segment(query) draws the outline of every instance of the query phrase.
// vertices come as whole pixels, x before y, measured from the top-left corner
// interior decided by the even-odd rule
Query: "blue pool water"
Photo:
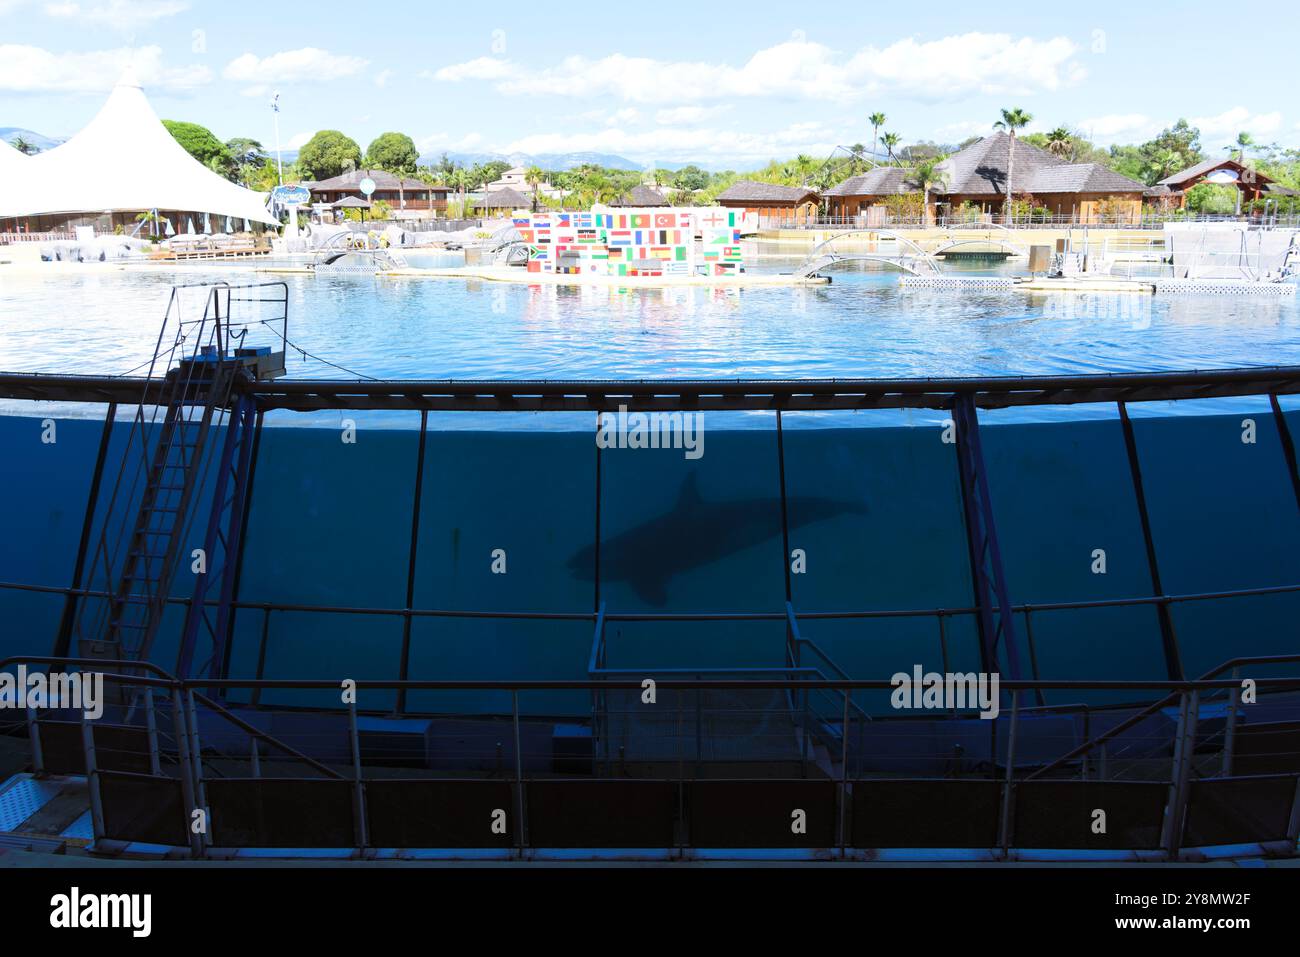
[[[517,285],[449,279],[273,276],[233,268],[177,273],[108,270],[53,277],[0,274],[0,370],[120,374],[148,361],[172,283],[214,278],[242,281],[286,280],[290,293],[290,338],[308,351],[363,375],[405,378],[568,378],[957,376],[1185,369],[1300,361],[1300,305],[1295,298],[1161,297],[1114,294],[962,293],[901,289],[897,273],[870,266],[834,272],[834,283],[825,287],[635,289]],[[341,377],[343,372],[292,353],[288,372],[293,376]],[[766,257],[755,261],[754,271],[788,271],[799,259]]]

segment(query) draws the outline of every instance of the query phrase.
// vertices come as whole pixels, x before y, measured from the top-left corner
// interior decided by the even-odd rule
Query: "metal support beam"
[[[1297,465],[1297,458],[1295,446],[1286,417],[1280,405],[1276,394],[1269,394],[1270,401],[1283,452],[1292,486],[1296,499],[1298,508],[1300,505],[1300,470]]]
[[[414,607],[419,533],[421,518],[423,477],[426,451],[428,412],[421,409],[414,484],[405,601],[404,609],[408,612]],[[399,668],[399,675],[402,680],[409,678],[411,635],[413,622],[410,613],[403,616],[403,630]],[[407,696],[404,688],[399,687],[395,707],[398,714],[405,713]]]
[[[1164,592],[1159,570],[1158,559],[1149,517],[1139,456],[1133,426],[1125,403],[1121,401],[1118,405],[1126,449],[1144,543],[1153,592],[1154,596],[1163,596]],[[1181,680],[1185,675],[1168,602],[1161,601],[1156,606],[1167,673],[1171,680]]]
[[[76,617],[77,596],[74,590],[81,589],[90,537],[93,529],[105,463],[115,421],[117,402],[110,402],[105,417],[85,509],[81,534],[71,584],[72,591],[66,596],[61,619],[52,652],[53,657],[66,657],[70,654],[72,634]]]
[[[992,673],[1001,671],[998,655],[1000,645],[1005,653],[1008,671],[1014,680],[1020,677],[1019,650],[1016,638],[1014,616],[1001,555],[980,435],[978,418],[973,396],[964,393],[955,398],[952,407],[956,436],[956,450],[965,516],[965,525],[984,671]]]

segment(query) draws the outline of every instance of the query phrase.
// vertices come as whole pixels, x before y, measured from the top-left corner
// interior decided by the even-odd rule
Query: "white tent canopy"
[[[274,225],[279,222],[265,210],[266,194],[255,192],[224,179],[190,156],[165,128],[135,80],[122,79],[92,122],[65,143],[32,157],[19,157],[16,167],[6,158],[0,161],[0,217],[82,212],[176,210],[232,216]]]

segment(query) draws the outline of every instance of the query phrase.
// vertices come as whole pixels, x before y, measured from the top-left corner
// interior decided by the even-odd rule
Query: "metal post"
[[[353,774],[353,798],[354,832],[358,849],[363,849],[368,846],[368,832],[361,761],[356,701],[354,696],[348,705],[349,727],[349,737]]]
[[[516,846],[521,852],[526,845],[526,834],[524,816],[524,791],[518,689],[512,689],[512,713],[515,759],[516,837]]]
[[[1164,824],[1163,846],[1170,859],[1176,859],[1181,845],[1183,822],[1187,802],[1193,756],[1199,701],[1199,692],[1180,692],[1180,717],[1175,748],[1174,763],[1167,814]]]
[[[261,778],[261,768],[259,740],[255,737],[250,738],[251,744],[250,755],[251,773],[254,778]]]
[[[1297,465],[1297,458],[1295,446],[1287,421],[1276,394],[1269,394],[1270,401],[1285,461],[1288,469],[1288,473],[1298,506],[1300,506],[1300,470]]]
[[[838,834],[841,857],[845,856],[848,841],[847,826],[848,782],[848,745],[850,730],[850,690],[846,688],[842,690],[844,698],[842,714],[841,739],[841,764],[840,805]]]
[[[100,782],[97,766],[93,727],[88,721],[84,709],[81,713],[81,730],[86,774],[90,801],[93,833],[96,841],[106,838]]]
[[[203,809],[205,814],[209,814],[203,777],[201,744],[199,737],[197,714],[193,689],[186,687],[185,698],[186,722],[190,754],[190,767],[194,778],[193,793],[197,806]],[[210,841],[208,833],[199,835],[200,844],[206,846]]]
[[[188,837],[192,857],[201,857],[203,853],[203,837],[193,829],[193,812],[200,809],[196,799],[185,708],[180,688],[174,688],[172,695],[174,734],[176,739],[183,799],[183,826]]]
[[[412,624],[411,610],[414,606],[418,544],[421,517],[423,474],[426,445],[428,411],[420,410],[420,427],[414,485],[407,577],[405,608],[399,670],[399,680],[406,681],[409,677],[409,665]],[[407,689],[399,686],[396,702],[396,711],[400,714],[405,712]]]
[[[1006,857],[1012,838],[1012,829],[1015,749],[1017,741],[1020,691],[1011,693],[1012,705],[1012,716],[1007,748],[1006,769],[1003,789],[999,841],[1002,854]]]
[[[151,686],[145,686],[145,714],[151,773],[156,776],[161,775],[161,765],[159,751],[159,746],[154,705],[153,691]]]
[[[1287,831],[1288,849],[1293,852],[1300,838],[1300,778],[1297,778],[1296,786],[1288,823]]]
[[[38,774],[44,773],[43,751],[40,738],[39,721],[35,709],[29,706],[25,710],[30,743],[32,754],[33,770]]]
[[[1027,648],[1030,656],[1031,674],[1035,681],[1041,680],[1037,658],[1031,614],[1033,609],[1027,604],[1024,608],[1024,618]],[[1034,690],[1036,704],[1041,707],[1046,706],[1045,698],[1041,688],[1036,686]]]
[[[1229,690],[1229,702],[1226,718],[1224,743],[1221,774],[1225,777],[1231,776],[1235,742],[1237,717],[1240,700],[1240,687],[1239,683]],[[1240,666],[1233,668],[1232,675],[1234,682],[1239,680]]]
[[[1141,469],[1134,431],[1125,402],[1121,401],[1118,405],[1126,449],[1154,595],[1163,599],[1164,594],[1147,506]],[[1156,606],[1168,676],[1171,680],[1182,680],[1184,675],[1180,651],[1176,638],[1168,603],[1161,599]]]

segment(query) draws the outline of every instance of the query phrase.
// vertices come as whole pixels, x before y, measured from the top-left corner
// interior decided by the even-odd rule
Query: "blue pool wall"
[[[791,600],[799,612],[968,607],[972,596],[955,454],[936,424],[806,429],[789,413],[783,441],[791,547],[805,550],[808,571],[791,576]],[[590,566],[595,529],[596,451],[592,432],[445,431],[427,431],[413,607],[470,611],[591,612],[596,601]],[[610,612],[780,612],[785,598],[776,430],[708,430],[703,458],[690,462],[680,450],[604,450],[600,457],[601,598]],[[419,430],[363,427],[348,445],[337,428],[268,425],[262,432],[240,593],[244,601],[401,608],[405,603]],[[1043,423],[1006,422],[993,412],[981,431],[1010,595],[1017,605],[1150,596],[1152,583],[1119,419]],[[1300,515],[1271,410],[1262,398],[1245,415],[1134,415],[1133,422],[1163,586],[1169,594],[1287,585],[1300,581]],[[1,416],[0,581],[66,587],[71,577],[103,422],[83,417],[57,419],[57,443],[41,443],[42,416]],[[435,679],[584,679],[593,636],[590,622],[416,618],[411,629],[409,677]],[[1033,625],[1039,670],[1043,678],[1162,680],[1166,675],[1156,611],[1151,605],[1035,613]],[[404,636],[401,618],[353,614],[274,612],[270,617],[263,669],[265,677],[397,678]],[[784,660],[785,625],[779,621],[608,623],[609,666],[647,669],[780,666]],[[1197,676],[1231,656],[1295,652],[1300,594],[1282,594],[1175,604],[1171,613],[1187,675]],[[806,620],[802,631],[854,678],[946,666],[934,618]],[[50,654],[64,597],[0,588],[0,656]],[[499,713],[509,709],[508,695],[481,692],[417,692],[408,697],[409,710]],[[263,621],[260,611],[239,612],[230,657],[232,678],[256,675]],[[969,617],[946,621],[948,669],[978,670],[977,634]],[[583,713],[588,698],[570,691],[527,694],[521,708],[531,713]],[[129,427],[120,421],[113,433],[92,543],[97,540]],[[182,611],[172,608],[152,655],[165,669],[175,667]],[[333,693],[264,692],[262,703],[334,705]],[[1049,692],[1048,701],[1106,703],[1116,693]],[[172,583],[175,596],[189,596],[194,583],[186,564]],[[392,692],[366,691],[363,708],[393,706]],[[492,573],[492,551],[506,550],[506,574]],[[1256,422],[1256,443],[1241,442],[1244,417]],[[1106,574],[1093,574],[1094,549],[1106,550]],[[203,544],[200,521],[185,551]],[[1287,411],[1289,428],[1300,431],[1300,412]],[[119,499],[115,521],[133,506]],[[1029,666],[1020,619],[1021,661]]]

